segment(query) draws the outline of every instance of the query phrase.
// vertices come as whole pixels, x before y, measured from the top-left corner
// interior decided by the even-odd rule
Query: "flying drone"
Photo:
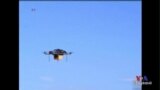
[[[43,53],[46,55],[53,55],[54,60],[58,60],[56,61],[62,60],[64,55],[71,55],[72,53],[73,52],[68,52],[64,50],[60,49],[54,49],[54,50],[46,52]]]

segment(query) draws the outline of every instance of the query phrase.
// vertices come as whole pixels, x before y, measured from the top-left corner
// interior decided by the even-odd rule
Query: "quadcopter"
[[[73,52],[68,52],[64,50],[60,49],[54,49],[54,50],[46,52],[47,51],[43,52],[45,55],[53,55],[54,60],[58,60],[56,61],[62,60],[64,55],[71,55],[72,53]],[[66,58],[66,60],[67,60],[67,59]]]

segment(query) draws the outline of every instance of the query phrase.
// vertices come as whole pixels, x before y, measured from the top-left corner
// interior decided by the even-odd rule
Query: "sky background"
[[[99,2],[95,1],[91,2],[87,1],[79,1],[75,2],[71,1],[66,2],[62,1],[41,1],[43,2],[20,1],[19,12],[19,45],[20,43],[19,52],[19,89],[22,90],[135,90],[132,80],[137,75],[141,75],[141,1],[112,1],[101,1]],[[66,61],[66,57],[61,61],[54,61],[52,56],[50,56],[51,61],[49,61],[48,56],[44,55],[42,51],[47,51],[52,50],[58,48],[63,49],[67,51],[71,51],[74,53],[68,57],[68,61]],[[32,11],[33,8],[36,11]]]

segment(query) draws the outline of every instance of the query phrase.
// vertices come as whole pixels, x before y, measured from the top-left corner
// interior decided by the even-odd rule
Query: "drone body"
[[[46,52],[43,53],[46,55],[53,55],[54,60],[58,60],[56,61],[62,60],[64,55],[71,55],[73,53],[71,52],[66,52],[65,50],[59,49],[54,49],[54,50]]]

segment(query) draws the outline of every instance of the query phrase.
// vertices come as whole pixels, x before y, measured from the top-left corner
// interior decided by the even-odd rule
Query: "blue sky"
[[[44,1],[42,2],[20,1],[19,14],[19,40],[20,44],[19,51],[20,49],[19,58],[19,89],[22,90],[133,90],[134,86],[131,80],[127,79],[134,79],[136,75],[141,75],[141,1],[112,1],[100,1],[102,2],[94,1],[79,1],[75,2],[71,1],[66,2],[64,1]],[[51,61],[48,61],[48,56],[43,55],[43,51],[46,51],[56,49],[56,48],[65,49],[63,50],[75,52],[70,56],[68,56],[68,61],[66,61],[65,56],[63,60],[58,62],[53,60],[53,57],[50,57]],[[33,8],[36,11],[32,11]]]

